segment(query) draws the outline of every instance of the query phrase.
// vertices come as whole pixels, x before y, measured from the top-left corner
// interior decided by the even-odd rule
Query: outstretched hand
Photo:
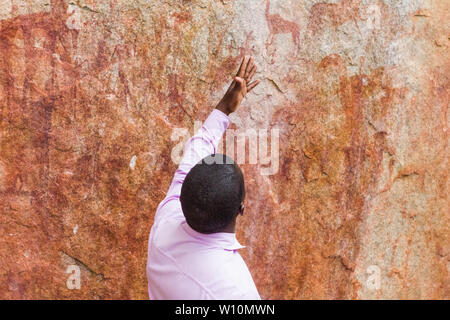
[[[228,115],[236,110],[248,92],[249,92],[261,82],[258,80],[250,82],[257,69],[252,56],[245,56],[242,61],[239,70],[233,80],[230,86],[224,96],[219,103],[216,108],[221,111]]]

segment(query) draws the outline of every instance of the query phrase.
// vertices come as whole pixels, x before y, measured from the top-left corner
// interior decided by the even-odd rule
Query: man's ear
[[[244,211],[245,208],[244,203],[241,203],[238,214],[243,215]]]

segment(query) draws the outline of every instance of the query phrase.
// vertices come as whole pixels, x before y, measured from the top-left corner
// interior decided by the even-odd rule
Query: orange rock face
[[[293,0],[287,1],[174,1],[174,5],[160,1],[78,1],[77,5],[58,0],[0,1],[0,299],[147,299],[145,268],[148,236],[156,207],[163,198],[177,165],[175,156],[187,133],[192,134],[195,122],[204,119],[223,94],[243,55],[252,53],[259,68],[256,77],[262,80],[233,117],[233,130],[267,130],[269,141],[276,139],[271,130],[279,132],[278,144],[271,144],[273,172],[262,172],[266,165],[260,156],[254,164],[247,148],[241,166],[245,174],[247,195],[245,215],[238,220],[237,238],[248,248],[241,250],[263,299],[369,299],[450,298],[449,183],[448,177],[449,37],[449,4],[444,1],[371,2],[343,0],[331,3]],[[231,156],[243,157],[237,147]]]

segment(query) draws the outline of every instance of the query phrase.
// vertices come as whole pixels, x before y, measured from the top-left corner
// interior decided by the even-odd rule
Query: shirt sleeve
[[[182,159],[172,181],[167,194],[163,201],[159,205],[155,217],[155,224],[164,219],[172,218],[185,219],[181,209],[181,205],[179,199],[182,185],[186,176],[193,166],[194,166],[201,160],[211,154],[215,154],[219,143],[223,135],[230,123],[229,117],[221,111],[214,109],[205,121],[202,126],[196,134],[188,140],[185,146]]]

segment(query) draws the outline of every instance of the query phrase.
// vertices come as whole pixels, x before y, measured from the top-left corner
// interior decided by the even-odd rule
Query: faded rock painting
[[[249,161],[249,154],[241,165],[245,174],[247,195],[245,216],[238,222],[237,239],[247,247],[242,252],[263,299],[307,299],[450,298],[449,273],[450,268],[448,175],[449,37],[449,4],[445,1],[418,0],[256,1],[122,1],[0,0],[0,297],[4,299],[58,298],[63,299],[147,299],[145,267],[148,235],[156,207],[163,198],[177,165],[173,159],[174,148],[194,129],[195,122],[203,120],[219,100],[244,54],[253,54],[259,69],[255,77],[263,80],[232,118],[232,130],[265,130],[278,129],[278,168],[273,174],[261,175],[262,162]]]

